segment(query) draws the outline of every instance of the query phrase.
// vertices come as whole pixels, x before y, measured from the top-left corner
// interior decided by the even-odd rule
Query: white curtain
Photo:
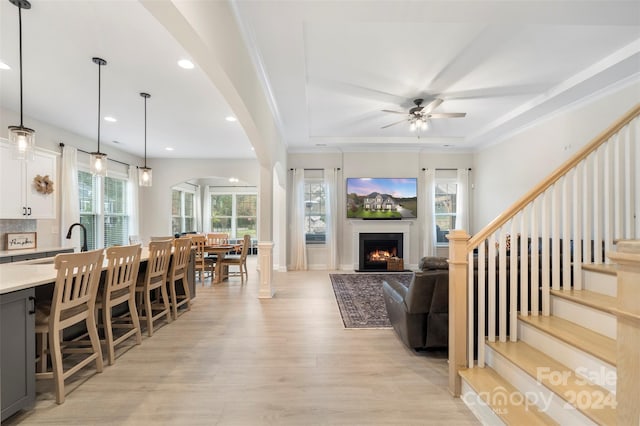
[[[203,233],[207,233],[211,232],[211,202],[210,189],[209,185],[205,185],[204,188],[203,203],[202,201],[203,207],[202,219],[203,223]]]
[[[294,169],[292,172],[292,191],[290,235],[291,237],[291,266],[292,270],[307,270],[307,260],[304,217],[305,217],[304,181],[304,169]]]
[[[470,234],[469,225],[469,172],[466,168],[457,170],[457,189],[456,214],[455,229],[464,230]]]
[[[327,262],[327,266],[329,270],[334,270],[338,269],[338,217],[337,207],[338,199],[337,189],[338,173],[338,169],[324,169],[325,201],[325,207],[326,219],[325,223],[326,227],[325,236],[326,234]]]
[[[61,169],[61,183],[59,187],[61,198],[61,230],[60,234],[62,247],[80,247],[80,233],[76,231],[72,233],[72,237],[69,241],[66,238],[67,231],[72,224],[80,221],[80,209],[78,177],[77,148],[65,145],[62,150]]]
[[[128,169],[128,181],[127,186],[129,203],[128,204],[128,210],[129,222],[128,231],[130,236],[139,236],[139,188],[137,168],[138,167],[130,165]]]
[[[426,169],[424,175],[425,184],[423,209],[424,213],[423,227],[424,231],[423,250],[423,256],[435,256],[436,250],[435,204],[435,169]]]
[[[195,201],[195,210],[194,214],[195,216],[194,221],[195,219],[196,232],[201,233],[203,228],[202,225],[202,213],[201,190],[201,186],[196,184]]]

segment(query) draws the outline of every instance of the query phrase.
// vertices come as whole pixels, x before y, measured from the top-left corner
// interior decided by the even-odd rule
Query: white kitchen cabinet
[[[13,158],[12,146],[5,142],[0,142],[0,200],[0,219],[56,219],[56,192],[59,188],[56,181],[56,155],[36,149],[34,161],[21,161]],[[34,183],[34,179],[37,175],[44,176],[48,175],[54,183],[54,192],[49,194],[38,192]]]

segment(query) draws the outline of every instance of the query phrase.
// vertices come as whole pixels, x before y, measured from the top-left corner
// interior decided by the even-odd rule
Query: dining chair
[[[167,292],[166,282],[169,263],[171,254],[172,240],[167,239],[162,241],[151,241],[149,244],[149,255],[144,276],[139,275],[135,289],[136,293],[140,295],[138,302],[138,316],[146,321],[147,335],[151,337],[154,331],[154,322],[166,316],[167,323],[173,321],[170,314],[169,299]]]
[[[206,247],[206,236],[199,234],[190,235],[192,244],[196,251],[195,254],[195,269],[200,275],[200,281],[204,282],[205,273],[209,270],[212,277],[213,275],[213,265],[215,265],[215,261],[212,259],[207,259],[206,256],[205,245]]]
[[[187,237],[174,239],[173,248],[173,253],[168,278],[168,282],[170,297],[170,305],[174,319],[178,319],[178,307],[186,305],[182,313],[190,310],[191,299],[190,294],[188,278],[188,266],[191,252],[192,240]],[[182,294],[177,294],[179,284],[182,289]]]
[[[152,236],[151,238],[150,236],[150,241],[161,241],[170,240],[172,241],[176,238],[173,236]]]
[[[206,235],[207,241],[207,245],[228,244],[229,236],[227,233],[207,233]]]
[[[107,266],[106,278],[102,287],[98,294],[96,302],[96,312],[101,311],[102,315],[102,326],[104,330],[104,341],[107,351],[108,364],[112,365],[115,361],[115,346],[121,344],[132,336],[135,336],[136,345],[141,344],[141,331],[135,297],[135,290],[140,263],[140,259],[142,250],[140,244],[127,246],[111,247],[106,250]],[[113,308],[126,303],[129,311],[116,317],[112,316]],[[114,339],[114,329],[123,329],[127,331]]]
[[[206,233],[206,245],[211,246],[223,244],[228,244],[229,237],[227,233]],[[215,269],[215,263],[217,262],[218,256],[212,253],[206,253],[205,259],[212,271]]]
[[[250,249],[251,242],[251,238],[248,234],[244,236],[240,255],[234,255],[228,256],[221,260],[221,270],[223,275],[222,279],[228,278],[230,276],[241,276],[241,282],[244,282],[245,276],[248,280],[248,273],[246,263],[247,256]],[[229,270],[229,266],[238,266],[239,270],[233,272]]]
[[[65,400],[64,381],[94,360],[98,374],[103,371],[103,360],[95,317],[95,305],[104,256],[103,249],[92,251],[57,255],[54,260],[54,266],[57,272],[52,301],[36,302],[36,338],[40,340],[40,368],[36,375],[36,379],[50,379],[54,380],[56,402],[61,405]],[[89,339],[71,347],[66,346],[63,335],[64,330],[81,322],[85,323]],[[67,362],[78,361],[65,371],[63,363],[63,352],[75,354],[87,353],[88,355],[80,360],[75,356],[66,358]],[[47,371],[46,354],[51,358],[52,371]]]

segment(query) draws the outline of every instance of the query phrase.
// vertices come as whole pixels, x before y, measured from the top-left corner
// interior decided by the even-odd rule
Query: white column
[[[258,242],[259,276],[259,298],[271,298],[275,295],[275,290],[272,279],[273,277],[273,248],[274,244],[271,242]]]

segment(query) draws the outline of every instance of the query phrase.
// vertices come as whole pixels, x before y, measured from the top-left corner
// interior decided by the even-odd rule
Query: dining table
[[[241,245],[235,244],[210,244],[204,246],[204,251],[209,254],[215,254],[217,258],[215,264],[213,283],[218,284],[222,282],[223,270],[222,261],[229,252],[238,251],[241,247]],[[225,276],[227,275],[225,270]]]

